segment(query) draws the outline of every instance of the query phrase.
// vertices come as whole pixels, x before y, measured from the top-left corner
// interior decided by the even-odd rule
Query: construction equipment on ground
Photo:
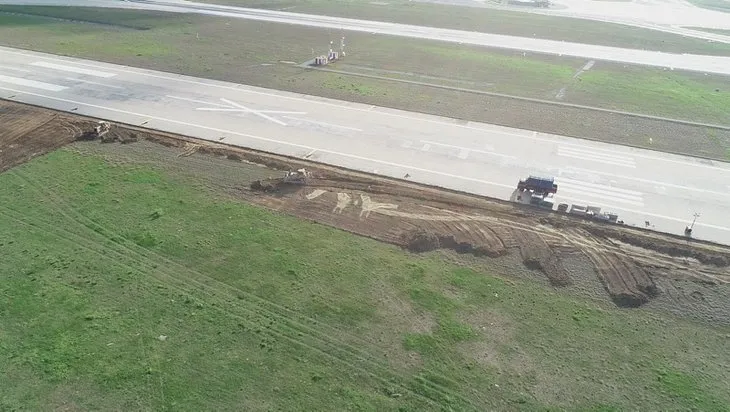
[[[554,178],[549,178],[533,176],[530,176],[526,179],[518,181],[517,189],[522,193],[518,197],[520,200],[525,192],[529,192],[530,199],[529,204],[542,208],[552,210],[555,204],[554,195],[557,191],[558,186],[554,182]]]
[[[310,172],[303,168],[295,171],[288,171],[280,178],[273,178],[255,181],[251,183],[250,188],[253,190],[268,192],[274,191],[279,189],[285,185],[306,185],[308,181],[312,176]]]
[[[99,121],[93,129],[89,130],[88,129],[81,134],[78,139],[81,140],[90,140],[103,139],[104,136],[107,135],[111,128],[111,124],[106,121]]]
[[[307,178],[311,177],[311,173],[308,172],[303,168],[293,172],[288,170],[283,177],[283,183],[303,185],[307,183]]]
[[[109,122],[104,121],[100,121],[94,129],[97,138],[101,138],[102,137],[110,131],[111,126]]]
[[[528,190],[536,193],[551,194],[555,194],[558,189],[558,185],[554,183],[554,178],[531,176],[526,179],[518,181],[518,190],[523,191]]]

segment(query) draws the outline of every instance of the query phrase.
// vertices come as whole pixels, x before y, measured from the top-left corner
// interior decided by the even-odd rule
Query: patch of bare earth
[[[0,100],[0,173],[40,155],[47,153],[75,140],[81,135],[84,128],[88,128],[92,121],[47,110]]]
[[[459,343],[457,347],[460,352],[464,355],[466,359],[472,359],[480,365],[501,370],[507,369],[511,370],[522,369],[523,365],[514,364],[505,358],[500,358],[498,355],[503,352],[500,348],[500,346],[514,341],[513,337],[515,329],[511,322],[503,315],[494,311],[486,310],[480,310],[467,313],[461,316],[459,320],[469,325],[472,329],[478,333],[479,337],[473,340]]]
[[[377,344],[378,349],[383,350],[389,364],[400,369],[413,369],[422,366],[421,355],[414,351],[407,351],[403,346],[402,337],[412,333],[429,334],[438,326],[431,313],[416,310],[407,298],[400,297],[394,292],[394,288],[381,284],[370,294],[377,297],[377,314],[378,324],[374,324],[365,329],[367,333],[362,337],[366,340]]]

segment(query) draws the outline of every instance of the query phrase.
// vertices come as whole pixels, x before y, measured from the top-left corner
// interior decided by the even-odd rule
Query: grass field
[[[280,61],[303,62],[324,51],[330,40],[338,40],[342,34],[311,28],[189,15],[89,9],[39,8],[10,8],[2,6],[0,10],[25,11],[54,17],[46,17],[0,13],[0,43],[5,45],[298,92],[434,114],[606,141],[648,147],[649,136],[656,142],[651,148],[727,160],[730,152],[730,131],[673,126],[669,133],[664,126],[660,135],[654,122],[582,111],[396,82],[405,79],[553,101],[561,93],[563,102],[718,124],[730,124],[725,108],[730,106],[730,91],[726,77],[695,74],[599,63],[575,80],[574,76],[587,62],[579,59],[532,55],[448,44],[347,32],[348,55],[343,67],[333,67],[352,73],[366,73],[387,78],[376,79],[306,70]],[[576,127],[575,118],[581,118],[581,127]]]
[[[708,43],[702,40],[617,24],[585,20],[541,15],[524,12],[475,7],[460,7],[429,3],[421,3],[404,0],[388,1],[386,6],[363,0],[277,0],[264,2],[255,0],[203,0],[209,3],[224,4],[260,8],[285,10],[291,12],[319,14],[343,17],[383,21],[511,35],[596,44],[671,52],[728,55],[730,48],[729,44]],[[724,0],[699,0],[697,1],[715,2],[720,6]]]
[[[366,239],[243,204],[206,188],[205,181],[130,162],[112,161],[63,149],[0,175],[1,324],[0,409],[124,410],[167,409],[210,410],[490,410],[727,410],[730,406],[729,375],[730,331],[644,310],[625,311],[555,292],[529,281],[511,280],[452,263],[455,258],[436,253],[418,256]]]
[[[717,29],[713,29],[700,27],[695,27],[691,28],[693,29],[706,32],[730,36],[730,30]]]

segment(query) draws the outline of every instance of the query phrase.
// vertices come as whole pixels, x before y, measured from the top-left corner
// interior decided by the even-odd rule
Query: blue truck
[[[517,187],[519,191],[528,191],[545,196],[549,194],[554,194],[557,192],[558,186],[554,181],[554,178],[541,177],[535,176],[530,176],[526,179],[520,180]]]

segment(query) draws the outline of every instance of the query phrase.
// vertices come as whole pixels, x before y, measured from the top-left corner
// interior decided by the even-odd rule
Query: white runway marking
[[[730,186],[728,186],[728,192],[720,192],[687,186],[641,178],[631,176],[598,171],[571,166],[560,170],[567,172],[574,172],[590,174],[595,174],[633,181],[651,184],[653,185],[671,187],[684,190],[716,195],[726,197],[730,196]]]
[[[267,115],[266,113],[277,114],[306,114],[305,112],[283,111],[277,111],[257,110],[251,109],[243,105],[224,98],[219,98],[222,102],[228,105],[227,107],[219,108],[196,108],[196,110],[201,111],[233,112],[246,113],[250,113],[286,127],[287,124],[277,119]]]
[[[116,73],[105,72],[96,70],[88,69],[72,66],[51,63],[43,61],[35,62],[30,64],[34,66],[47,68],[57,70],[71,72],[99,77],[104,78],[108,78],[116,76]]]
[[[447,147],[459,150],[459,157],[463,156],[467,156],[471,152],[484,154],[502,157],[514,159],[517,157],[515,156],[502,154],[489,151],[459,146],[437,142],[422,140],[420,142],[425,144],[429,146],[433,145]]]
[[[181,97],[169,95],[166,95],[165,97],[183,101],[208,105],[221,107],[226,108],[230,108],[230,106],[229,105],[211,102],[207,102],[205,101],[188,98]]]
[[[71,81],[79,82],[84,83],[91,84],[104,87],[116,89],[123,89],[123,87],[105,84],[87,80],[78,79],[70,77],[66,77],[65,79]]]
[[[578,159],[583,159],[588,161],[601,163],[631,168],[637,168],[633,158],[622,154],[617,154],[606,151],[597,150],[589,148],[579,148],[579,146],[565,145],[559,145],[557,152],[558,156],[568,157]]]
[[[52,84],[26,79],[8,76],[0,75],[0,82],[29,87],[50,91],[58,92],[67,89],[67,87],[59,85]]]
[[[316,103],[334,108],[365,112],[371,111],[377,106],[372,106],[368,109],[342,106],[342,104],[324,101],[254,90],[243,85],[230,86],[195,80],[181,76],[165,76],[151,73],[142,69],[134,70],[130,68],[115,67],[116,71],[126,73],[210,87],[280,98],[288,100],[304,102],[308,104]],[[426,117],[422,118],[384,111],[378,111],[379,114],[416,121],[424,122],[490,133],[498,135],[519,137],[538,141],[556,143],[556,138],[540,138],[537,131],[523,131],[532,135],[531,136],[521,133],[515,133],[504,131],[495,131],[482,127],[454,124]],[[672,163],[730,173],[730,169],[693,162],[660,157],[638,153],[632,153],[633,157]],[[0,50],[0,52],[19,55],[26,57],[38,58],[37,54],[8,50]],[[78,65],[104,69],[104,66],[82,62],[74,62]],[[63,59],[47,57],[41,57],[45,60],[67,62]],[[588,147],[586,146],[573,145],[577,147]]]
[[[644,207],[643,197],[641,192],[599,184],[564,178],[556,178],[555,180],[558,185],[558,194],[561,197],[570,197],[561,195],[564,193],[572,193],[581,195],[586,197],[617,202],[622,203],[629,204],[640,207]]]
[[[401,168],[413,171],[419,171],[451,178],[454,178],[499,187],[513,189],[514,185],[509,185],[472,178],[406,165],[345,153],[298,144],[244,133],[197,124],[154,116],[103,106],[35,93],[22,91],[4,87],[0,87],[0,90],[4,90],[43,98],[77,105],[90,107],[139,117],[147,119],[162,121],[185,126],[192,127],[233,135],[299,148],[365,161]],[[376,169],[373,173],[378,173]]]
[[[8,66],[0,65],[0,69],[6,70],[10,70],[20,72],[28,73],[32,73],[32,71],[30,70],[24,69]]]
[[[319,125],[327,127],[332,127],[350,130],[358,132],[362,132],[363,130],[357,128],[333,124],[317,121],[306,119],[289,116],[281,116],[287,119],[310,123]],[[266,112],[269,113],[271,112]],[[280,112],[283,113],[285,112]]]
[[[82,102],[30,92],[23,91],[0,86],[1,90],[39,97],[51,100],[115,112],[145,118],[191,127],[233,135],[310,150],[314,150],[333,155],[401,168],[411,171],[418,171],[435,175],[446,177],[509,189],[514,189],[514,185],[509,185],[473,178],[406,165],[345,153],[324,149],[314,148],[309,146],[283,141],[207,126],[138,113]],[[610,205],[604,207],[620,211],[631,213],[643,216],[659,218],[679,222],[686,223],[686,219],[665,216],[627,208]],[[730,231],[730,228],[698,222],[695,226],[711,228],[724,231]],[[592,202],[577,199],[572,200],[588,204]]]

